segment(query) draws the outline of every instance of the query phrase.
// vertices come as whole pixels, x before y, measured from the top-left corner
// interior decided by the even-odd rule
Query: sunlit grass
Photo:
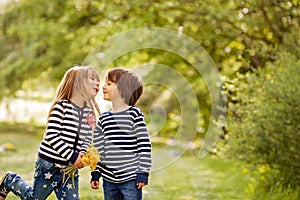
[[[143,192],[145,200],[192,200],[196,199],[207,200],[246,200],[248,199],[244,191],[249,179],[248,173],[243,173],[242,168],[236,164],[213,156],[206,157],[205,159],[199,159],[196,152],[189,152],[171,164],[161,169],[151,172],[149,181],[149,185],[144,188]],[[28,183],[32,184],[32,180],[35,160],[39,143],[41,141],[44,129],[43,127],[37,127],[29,125],[15,124],[2,124],[0,126],[0,145],[8,142],[14,145],[17,150],[4,153],[0,153],[0,174],[8,170],[19,173]],[[103,199],[102,189],[95,191],[90,188],[90,173],[89,168],[85,168],[80,171],[80,193],[81,199],[86,200]],[[7,199],[12,200],[20,199],[10,193]],[[170,155],[162,155],[155,160],[164,160],[166,156],[172,156],[171,152]],[[56,199],[53,193],[48,199]],[[155,150],[157,150],[156,145],[153,145]]]

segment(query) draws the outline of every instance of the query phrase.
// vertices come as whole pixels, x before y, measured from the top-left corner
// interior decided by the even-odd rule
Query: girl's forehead
[[[98,73],[92,70],[88,70],[88,76],[91,76],[100,80],[100,78],[98,74],[96,74]]]

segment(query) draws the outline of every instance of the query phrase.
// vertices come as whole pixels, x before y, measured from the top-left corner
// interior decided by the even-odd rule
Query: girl
[[[78,170],[75,173],[74,183],[64,174],[63,169],[70,165],[74,165],[77,169],[82,169],[81,157],[86,153],[86,148],[88,148],[92,140],[92,132],[91,128],[87,122],[89,115],[94,114],[93,104],[100,115],[99,107],[95,101],[95,97],[99,90],[99,85],[100,79],[98,74],[91,66],[74,66],[66,72],[57,89],[56,97],[54,99],[48,115],[48,119],[45,133],[42,141],[39,146],[35,169],[33,187],[30,187],[17,173],[7,172],[0,181],[0,200],[4,200],[10,191],[22,199],[37,199],[41,200],[46,199],[54,190],[56,195],[57,199],[70,200],[79,199],[78,186]]]

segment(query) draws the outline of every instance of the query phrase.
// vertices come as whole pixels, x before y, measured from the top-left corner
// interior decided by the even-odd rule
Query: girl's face
[[[114,100],[118,98],[121,98],[120,95],[119,91],[117,87],[117,83],[115,83],[111,81],[106,78],[105,83],[105,85],[103,87],[103,96],[104,100],[106,100],[110,101]]]
[[[94,98],[97,94],[99,91],[99,84],[100,80],[95,76],[91,70],[89,70],[88,73],[88,75],[85,86],[87,92],[87,96],[90,98]]]

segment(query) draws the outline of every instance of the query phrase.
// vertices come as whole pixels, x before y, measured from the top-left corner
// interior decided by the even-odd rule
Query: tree
[[[278,170],[280,179],[286,184],[292,183],[299,186],[300,164],[300,155],[298,151],[298,145],[300,141],[300,127],[299,123],[300,117],[300,76],[300,61],[292,54],[283,52],[279,54],[279,59],[274,63],[268,63],[268,66],[264,69],[257,70],[255,74],[246,76],[246,82],[240,87],[240,91],[236,96],[238,103],[229,105],[229,113],[227,130],[230,132],[228,141],[227,152],[229,156],[250,163],[256,167],[263,165],[269,165],[274,171]]]
[[[299,2],[292,0],[277,1],[269,0],[253,0],[249,1],[227,0],[222,1],[218,0],[172,0],[168,1],[158,0],[152,1],[128,0],[120,1],[114,0],[110,1],[106,0],[100,2],[95,0],[67,1],[55,0],[51,1],[33,0],[22,0],[18,1],[10,1],[1,13],[0,52],[0,87],[1,91],[0,98],[15,95],[18,90],[41,87],[47,88],[58,83],[66,69],[74,64],[80,64],[91,51],[109,37],[118,33],[140,27],[162,27],[181,31],[202,45],[215,62],[224,77],[229,94],[235,94],[235,90],[242,81],[237,74],[245,74],[259,68],[265,68],[267,61],[276,62],[279,49],[283,49],[300,58],[299,47]],[[210,121],[210,108],[211,104],[206,87],[197,71],[189,69],[189,63],[175,55],[157,50],[145,50],[127,54],[115,63],[125,66],[134,61],[148,63],[161,63],[173,67],[185,76],[194,87],[197,93],[198,101],[202,108],[203,121],[202,125],[207,129]],[[169,106],[173,108],[168,112],[179,113],[177,106]],[[234,95],[228,95],[228,102],[235,102]],[[150,93],[148,99],[154,101]],[[239,82],[235,85],[231,83],[235,81]]]
[[[236,72],[244,73],[253,69],[265,66],[266,61],[275,61],[278,49],[282,48],[299,56],[299,33],[297,29],[299,25],[299,2],[287,0],[283,1],[260,0],[244,1],[231,0],[221,1],[217,0],[195,1],[167,1],[158,0],[149,2],[133,1],[85,1],[62,1],[58,0],[47,2],[39,0],[29,0],[25,1],[10,1],[2,14],[0,40],[1,38],[0,59],[1,77],[2,83],[0,87],[8,90],[0,96],[12,94],[22,87],[22,82],[39,77],[42,71],[48,74],[55,80],[59,80],[66,68],[74,64],[80,64],[89,52],[104,40],[113,35],[133,28],[153,26],[169,28],[176,31],[181,26],[184,33],[191,37],[201,44],[213,58],[217,65],[224,75],[230,78],[235,78]],[[160,52],[154,53],[150,55],[156,57]]]

